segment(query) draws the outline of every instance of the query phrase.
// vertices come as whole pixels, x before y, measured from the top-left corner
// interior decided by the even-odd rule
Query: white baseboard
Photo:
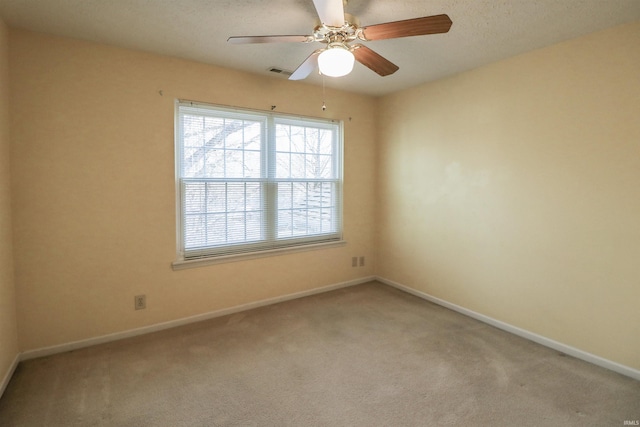
[[[0,395],[1,397],[18,364],[22,360],[28,360],[114,341],[155,332],[261,307],[364,283],[375,280],[444,307],[521,337],[585,361],[635,379],[640,381],[640,371],[603,358],[506,323],[462,307],[382,277],[370,276],[308,290],[240,305],[171,321],[101,336],[28,351],[18,354],[12,365],[0,384]]]
[[[388,285],[421,298],[457,312],[485,323],[505,331],[574,357],[632,378],[640,381],[640,370],[635,369],[584,351],[531,332],[484,315],[465,308],[398,283],[381,277],[376,277],[377,281]]]
[[[240,312],[277,303],[313,295],[360,284],[375,280],[374,276],[365,277],[322,287],[258,301],[188,317],[134,329],[53,346],[25,351],[20,356],[20,360],[27,360],[92,346],[118,340],[155,332],[180,326]]]
[[[0,396],[1,398],[12,377],[17,367],[17,366],[21,359],[20,352],[15,357],[7,372],[5,374],[0,383]]]

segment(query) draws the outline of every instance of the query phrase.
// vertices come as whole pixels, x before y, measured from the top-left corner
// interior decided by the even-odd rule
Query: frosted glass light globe
[[[321,73],[331,77],[339,77],[347,75],[352,71],[354,63],[354,56],[350,51],[343,47],[338,46],[329,48],[321,53],[318,58],[318,65]]]

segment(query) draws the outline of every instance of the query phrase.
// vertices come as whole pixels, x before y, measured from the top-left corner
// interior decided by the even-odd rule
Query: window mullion
[[[275,181],[276,173],[276,133],[274,120],[272,116],[268,116],[266,122],[266,129],[263,144],[263,154],[265,159],[266,183],[265,188],[266,210],[264,226],[265,228],[266,240],[273,243],[277,237],[277,182]]]
[[[208,210],[208,201],[209,193],[208,195],[209,188],[209,184],[204,182],[204,201],[203,199],[204,209],[201,210],[204,212],[204,233],[203,240],[209,245],[209,234],[208,230],[209,224],[210,214]]]
[[[229,206],[228,202],[229,198],[229,194],[228,183],[225,183],[224,188],[225,197],[224,212],[225,236],[225,241],[228,242],[229,240],[228,217],[229,217]]]

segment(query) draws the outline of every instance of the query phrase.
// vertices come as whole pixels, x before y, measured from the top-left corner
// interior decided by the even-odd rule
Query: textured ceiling
[[[285,79],[287,77],[267,71],[272,67],[293,71],[319,45],[296,43],[229,45],[226,41],[229,36],[293,34],[311,34],[317,15],[311,0],[5,0],[0,0],[0,17],[11,27],[66,36],[183,58]],[[366,42],[367,46],[399,66],[400,70],[391,76],[381,77],[358,63],[348,77],[326,79],[326,86],[373,95],[381,95],[404,89],[538,48],[631,21],[640,20],[640,0],[350,0],[344,10],[358,17],[362,26],[444,13],[449,15],[453,23],[450,33]],[[304,82],[321,85],[321,77],[314,73]]]

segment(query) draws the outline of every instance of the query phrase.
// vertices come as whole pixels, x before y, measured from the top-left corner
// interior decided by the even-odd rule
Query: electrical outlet
[[[135,310],[145,309],[146,307],[146,295],[138,295],[134,297],[134,304]]]
[[[360,256],[359,260],[359,264],[360,266],[364,266],[365,264],[365,258],[364,256]]]
[[[358,258],[356,257],[352,257],[352,267],[357,267],[358,265]]]

